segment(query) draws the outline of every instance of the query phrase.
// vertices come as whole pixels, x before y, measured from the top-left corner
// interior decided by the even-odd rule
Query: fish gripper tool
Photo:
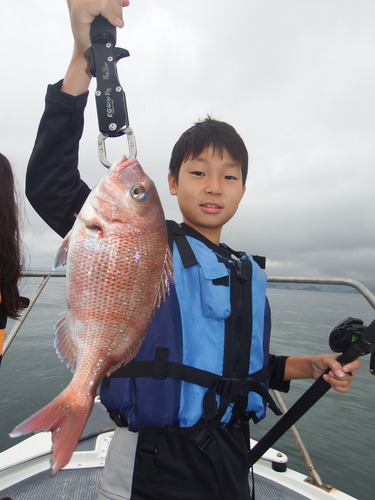
[[[129,56],[129,52],[125,49],[116,47],[116,28],[112,25],[102,16],[97,16],[92,23],[90,35],[92,46],[87,50],[86,55],[90,62],[90,71],[97,81],[97,87],[95,93],[99,130],[100,131],[97,142],[99,159],[104,166],[108,168],[112,165],[108,160],[106,152],[105,141],[108,137],[118,137],[123,135],[127,136],[129,152],[128,158],[136,157],[137,152],[135,138],[133,131],[129,125],[129,121],[126,102],[126,98],[124,90],[120,83],[117,71],[117,62],[121,59]]]

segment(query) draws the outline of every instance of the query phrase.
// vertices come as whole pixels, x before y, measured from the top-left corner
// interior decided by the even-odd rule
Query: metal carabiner
[[[110,136],[100,133],[98,137],[97,143],[99,160],[106,168],[110,168],[111,164],[107,158],[105,140]],[[123,132],[127,135],[127,139],[129,151],[129,153],[127,156],[128,159],[136,157],[137,153],[136,142],[135,137],[133,131],[131,127],[127,127]]]

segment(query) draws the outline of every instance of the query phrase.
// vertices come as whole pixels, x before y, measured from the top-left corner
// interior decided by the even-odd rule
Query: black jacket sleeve
[[[45,102],[45,109],[40,122],[34,147],[28,164],[26,176],[26,196],[35,210],[50,227],[63,237],[67,234],[73,225],[76,215],[80,210],[91,189],[81,180],[78,168],[78,156],[79,144],[82,134],[84,121],[83,116],[85,107],[87,102],[88,92],[76,97],[60,91],[61,81],[56,84],[48,86]]]
[[[288,356],[277,356],[270,354],[269,361],[270,378],[269,383],[270,388],[273,389],[278,390],[282,392],[288,392],[290,387],[290,381],[284,381],[285,364]]]

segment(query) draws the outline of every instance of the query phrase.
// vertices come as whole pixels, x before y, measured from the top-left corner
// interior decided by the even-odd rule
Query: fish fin
[[[76,358],[77,348],[67,324],[67,313],[63,313],[59,318],[55,326],[55,338],[54,345],[57,353],[59,357],[62,361],[66,361],[68,367],[74,371]]]
[[[156,301],[155,308],[156,309],[160,307],[161,302],[166,300],[166,298],[170,291],[170,285],[174,283],[173,278],[174,275],[173,270],[173,257],[169,245],[167,245],[166,250],[164,262],[164,266],[162,276],[160,282],[160,286],[157,297]]]
[[[59,267],[62,266],[66,265],[67,261],[67,255],[69,243],[70,236],[70,232],[69,232],[64,239],[59,248],[57,252],[54,260],[52,269],[55,270]]]
[[[52,431],[52,438],[53,442],[51,462],[51,474],[54,475],[64,466],[68,463],[78,442],[93,407],[93,398],[86,397],[79,400],[73,398],[69,386],[47,405],[17,426],[15,428],[10,435],[12,437],[17,437],[25,434],[46,431]]]

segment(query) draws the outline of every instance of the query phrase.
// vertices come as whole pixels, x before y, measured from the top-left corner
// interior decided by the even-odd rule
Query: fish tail
[[[76,403],[72,403],[68,388],[67,388],[50,403],[21,423],[11,432],[10,437],[16,437],[30,433],[35,433],[43,431],[52,431],[52,437],[53,443],[51,463],[51,475],[55,475],[58,471],[68,463],[78,442],[93,406],[93,402],[89,397]]]

